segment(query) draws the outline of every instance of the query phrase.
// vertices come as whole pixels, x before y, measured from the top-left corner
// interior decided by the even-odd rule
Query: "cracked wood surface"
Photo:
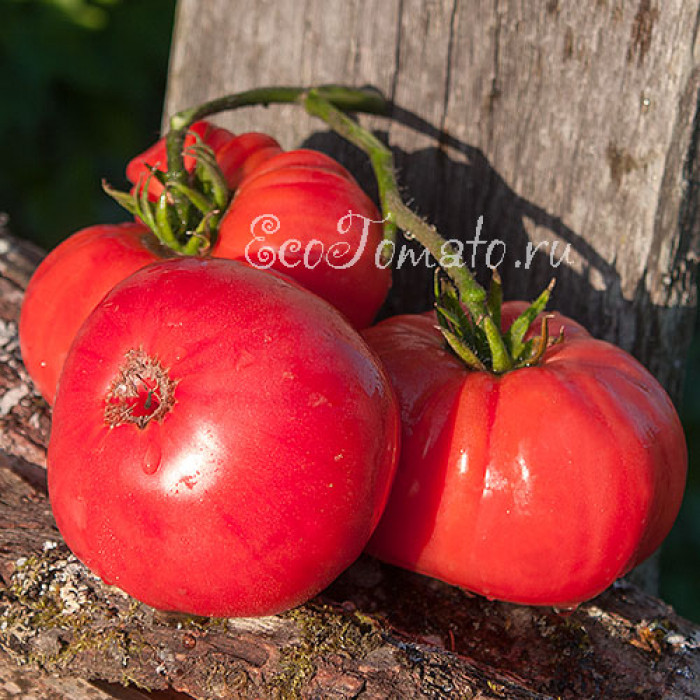
[[[19,358],[16,327],[23,286],[39,256],[36,250],[6,235],[0,235],[0,296],[3,300],[0,342],[0,402],[5,401],[0,428],[0,697],[88,700],[114,697],[128,700],[193,698],[513,698],[700,698],[700,630],[663,603],[624,581],[571,613],[505,604],[469,595],[458,589],[363,557],[315,600],[284,615],[257,619],[206,620],[159,613],[102,583],[70,554],[55,527],[46,495],[44,461],[50,423],[49,409],[34,392]]]

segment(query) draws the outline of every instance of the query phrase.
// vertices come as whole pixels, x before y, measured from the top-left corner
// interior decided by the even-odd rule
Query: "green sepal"
[[[147,163],[145,163],[145,167],[150,171],[152,177],[154,178],[164,186],[165,186],[167,178],[166,173],[158,168]]]
[[[203,217],[196,230],[191,234],[183,251],[185,255],[202,255],[206,253],[211,246],[214,233],[218,228],[218,224],[220,219],[220,214],[219,210],[213,210]]]
[[[472,369],[482,371],[487,369],[483,362],[479,359],[469,346],[469,345],[459,338],[445,327],[441,326],[438,328],[451,348],[460,359]]]
[[[532,339],[533,343],[524,365],[527,366],[537,364],[544,354],[549,345],[549,339],[548,322],[551,317],[545,315],[542,319],[540,335]]]
[[[160,240],[171,248],[178,249],[179,245],[171,224],[171,215],[173,211],[168,195],[168,191],[164,189],[158,199],[155,209],[155,220],[157,225],[155,231],[157,236]]]
[[[503,340],[500,328],[496,324],[490,315],[486,314],[479,324],[487,338],[491,360],[491,370],[497,374],[501,374],[513,369],[514,364],[511,356]]]
[[[497,373],[503,373],[513,368],[513,359],[501,332],[501,313],[503,300],[502,283],[498,271],[494,267],[486,301],[486,315],[482,325],[488,342],[491,358],[491,369]]]
[[[516,366],[527,366],[529,363],[529,359],[533,354],[533,346],[536,339],[532,338],[523,343],[523,348],[520,357],[514,359]]]
[[[487,339],[483,331],[464,309],[460,302],[457,290],[450,280],[445,277],[439,267],[434,277],[435,309],[440,326],[449,331],[462,342],[468,345],[482,364],[488,364],[484,360],[489,357]]]
[[[540,334],[528,341],[528,348],[524,355],[525,359],[518,364],[518,367],[525,367],[535,365],[539,363],[547,349],[563,341],[564,339],[564,332],[561,328],[559,335],[553,339],[549,334],[549,328],[548,324],[552,317],[551,315],[545,315],[542,320]]]
[[[534,302],[514,320],[504,335],[505,344],[511,356],[516,364],[522,360],[525,352],[525,344],[523,340],[535,318],[545,309],[550,297],[555,282],[554,278],[548,286],[537,298]]]
[[[193,188],[178,182],[174,182],[169,185],[170,189],[183,195],[189,203],[193,205],[201,214],[206,215],[216,208],[213,202],[212,202],[204,195]]]
[[[198,182],[201,184],[203,193],[211,198],[214,208],[224,209],[228,203],[230,194],[228,186],[216,160],[215,154],[211,148],[202,143],[198,143],[186,149],[188,154],[195,158],[196,162],[195,174]]]
[[[138,204],[132,193],[117,190],[109,185],[106,180],[102,179],[102,188],[105,193],[116,201],[121,206],[134,216],[139,216],[139,211]]]
[[[153,177],[152,172],[146,179],[142,186],[140,180],[136,186],[135,198],[138,203],[138,215],[142,220],[154,233],[158,234],[158,228],[156,222],[155,211],[155,207],[151,202],[148,195],[148,190],[150,182]]]

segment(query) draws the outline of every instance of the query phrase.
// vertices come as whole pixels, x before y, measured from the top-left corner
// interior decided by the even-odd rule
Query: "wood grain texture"
[[[4,411],[0,428],[0,697],[45,698],[53,700],[113,697],[125,700],[167,700],[237,698],[411,699],[496,698],[547,700],[551,698],[700,699],[700,628],[679,617],[669,606],[624,581],[570,613],[489,601],[431,579],[387,566],[364,556],[316,599],[284,615],[257,619],[207,620],[159,613],[100,581],[71,555],[55,527],[46,494],[45,447],[48,441],[50,413],[29,382],[19,357],[16,322],[24,281],[36,260],[36,251],[0,232],[0,292],[12,300],[1,307],[0,401]]]
[[[483,239],[504,241],[507,254],[500,268],[508,297],[533,297],[552,276],[558,278],[553,305],[586,324],[596,334],[634,352],[658,377],[677,401],[694,315],[699,233],[697,159],[699,77],[697,31],[700,2],[599,0],[593,3],[557,0],[538,3],[462,0],[306,0],[245,2],[180,0],[165,114],[219,95],[261,85],[335,82],[376,85],[392,100],[394,120],[364,119],[392,145],[408,199],[447,236],[473,242],[478,217],[484,215]],[[336,154],[371,188],[367,162],[293,107],[269,107],[220,116],[219,121],[238,130],[264,130],[276,135],[286,147],[309,144]],[[387,313],[425,308],[430,302],[430,272],[407,265],[397,272]],[[479,246],[473,265],[483,281],[487,275],[486,246]],[[528,245],[542,245],[527,266]],[[501,245],[492,249],[491,263],[497,262]],[[568,243],[568,260],[558,263]],[[466,246],[468,263],[474,246]]]

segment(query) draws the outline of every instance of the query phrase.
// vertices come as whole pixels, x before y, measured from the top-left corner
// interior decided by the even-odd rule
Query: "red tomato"
[[[274,269],[285,273],[341,310],[358,329],[371,324],[387,294],[391,283],[391,271],[376,265],[375,258],[383,236],[381,216],[373,203],[346,169],[335,160],[320,152],[302,149],[284,152],[274,139],[262,134],[250,133],[238,136],[203,121],[194,124],[193,129],[205,144],[211,147],[229,186],[236,193],[222,222],[211,252],[211,256],[243,260],[263,269]],[[131,162],[126,171],[132,184],[146,179],[150,166],[164,170],[166,165],[165,140],[161,140]],[[161,191],[161,184],[153,178],[149,184],[149,192],[153,198]],[[186,148],[195,142],[193,135],[186,138]],[[186,159],[186,167],[193,168],[194,160]]]
[[[249,133],[238,136],[200,121],[192,127],[202,141],[212,148],[230,189],[238,189],[209,255],[247,260],[258,266],[281,270],[340,309],[358,329],[369,325],[383,302],[391,282],[391,271],[375,266],[375,251],[383,233],[380,224],[368,222],[380,218],[373,204],[341,165],[322,153],[300,150],[284,154],[275,140],[263,134]],[[19,328],[23,358],[31,377],[46,400],[52,404],[62,365],[76,331],[95,305],[117,282],[148,263],[174,254],[160,244],[141,224],[93,226],[63,241],[41,264],[28,287]],[[132,182],[145,181],[151,168],[166,167],[165,143],[163,138],[128,164],[127,173]],[[254,237],[264,235],[266,215],[278,216],[282,229],[273,243],[267,238],[262,246]],[[163,186],[153,177],[147,186],[151,198],[155,198]],[[357,215],[347,219],[348,231],[340,234],[337,227],[350,210]],[[194,160],[186,155],[185,165],[192,170]],[[190,134],[185,143],[186,149],[196,141]],[[255,220],[261,224],[251,233]],[[266,255],[276,257],[269,265]],[[311,255],[303,256],[309,245]]]
[[[58,378],[70,345],[80,326],[100,300],[115,284],[142,267],[168,255],[148,229],[136,222],[118,225],[103,225],[86,228],[65,240],[44,259],[31,279],[27,288],[21,312],[19,331],[21,350],[24,363],[37,388],[51,405],[54,400]]]
[[[307,150],[297,150],[278,155],[255,169],[243,180],[220,226],[218,238],[212,249],[212,256],[244,260],[257,267],[284,272],[341,310],[356,328],[364,328],[371,324],[387,294],[391,283],[391,270],[377,266],[377,252],[383,237],[381,217],[373,203],[341,165],[323,153]]]
[[[57,524],[74,553],[104,579],[154,607],[208,616],[270,615],[299,604],[321,590],[359,555],[377,522],[386,501],[395,464],[399,426],[395,399],[380,362],[343,317],[324,301],[283,277],[227,260],[182,259],[152,264],[116,286],[95,309],[79,332],[67,358],[55,406],[48,456],[49,493]]]
[[[557,315],[551,324],[553,335],[565,329],[565,341],[549,348],[538,366],[523,368],[499,376],[469,370],[446,349],[433,314],[393,317],[364,332],[365,337],[383,360],[395,387],[402,413],[402,453],[388,506],[367,550],[385,561],[427,574],[488,597],[524,604],[570,606],[593,597],[652,553],[668,533],[680,507],[685,481],[687,454],[681,425],[669,398],[655,379],[632,357],[613,345],[594,339],[570,319]],[[504,304],[504,324],[513,319],[525,305]]]

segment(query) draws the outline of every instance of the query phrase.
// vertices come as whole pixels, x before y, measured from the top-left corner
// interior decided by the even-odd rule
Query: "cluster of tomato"
[[[308,149],[285,152],[268,135],[238,135],[200,121],[193,131],[211,150],[233,196],[209,250],[186,259],[160,245],[143,222],[89,228],[70,237],[44,260],[27,288],[20,326],[21,349],[28,371],[54,411],[48,461],[50,497],[57,524],[74,553],[104,579],[156,608],[217,616],[267,615],[293,607],[319,592],[366,549],[377,557],[491,597],[531,604],[572,605],[592,597],[650,554],[667,534],[680,506],[687,468],[684,436],[671,402],[655,379],[628,354],[591,336],[573,320],[554,314],[551,323],[564,340],[545,349],[537,364],[502,374],[469,369],[445,344],[433,313],[391,318],[368,329],[390,287],[390,271],[375,263],[383,232],[376,208],[340,163]],[[127,176],[153,200],[161,196],[164,183],[148,174],[166,164],[165,144],[161,141],[129,164]],[[251,223],[269,213],[281,229],[256,249]],[[314,247],[345,251],[354,261],[350,266],[327,255],[289,263]],[[524,306],[511,301],[499,313],[504,332]],[[269,264],[255,265],[291,238],[299,243]],[[346,227],[337,226],[350,211],[359,216]]]

